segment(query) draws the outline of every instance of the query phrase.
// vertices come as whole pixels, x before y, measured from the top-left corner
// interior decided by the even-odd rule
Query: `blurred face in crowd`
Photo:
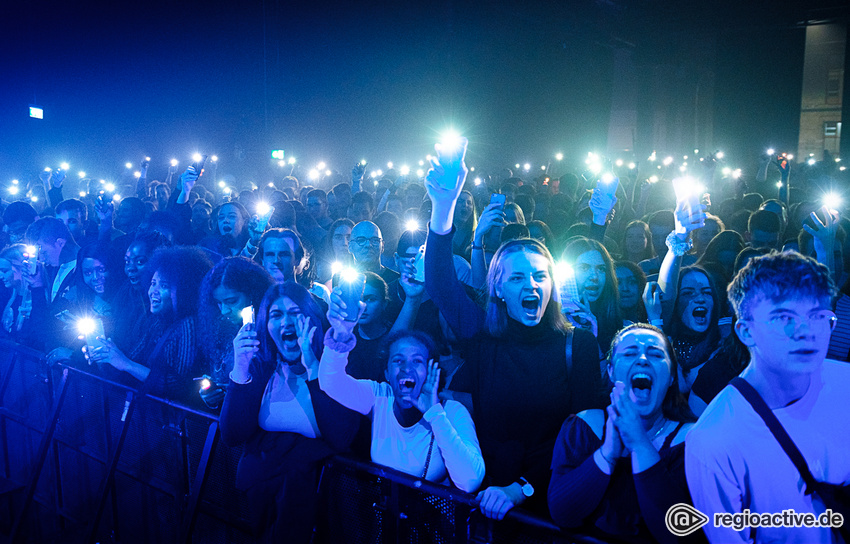
[[[579,294],[584,296],[587,302],[594,302],[600,298],[607,280],[606,268],[606,264],[602,256],[599,251],[593,250],[581,254],[576,260],[574,267],[577,285],[579,290]]]
[[[705,332],[710,326],[713,304],[713,292],[708,278],[702,273],[698,271],[688,271],[681,281],[677,305],[677,309],[684,325],[693,331],[700,333]]]
[[[343,224],[338,226],[332,234],[332,243],[334,255],[338,258],[345,255],[349,254],[349,243],[351,239],[352,227]]]
[[[620,303],[620,308],[629,309],[636,307],[639,302],[641,294],[639,291],[639,282],[632,271],[626,267],[620,266],[615,269],[616,277],[617,275]]]
[[[230,235],[237,237],[241,234],[245,224],[244,218],[237,207],[231,204],[225,204],[220,207],[218,218],[218,222],[219,232],[225,236]]]
[[[109,276],[109,273],[104,263],[97,259],[90,258],[86,258],[82,260],[81,269],[84,283],[98,295],[103,295],[105,291],[105,283]]]
[[[5,287],[12,288],[15,284],[15,269],[11,261],[4,258],[0,258],[0,279]]]
[[[779,232],[772,232],[756,229],[749,233],[749,237],[752,247],[760,249],[762,248],[769,249],[776,249],[779,245]]]
[[[152,314],[159,315],[167,314],[174,311],[176,307],[176,290],[172,287],[170,283],[163,279],[157,270],[153,275],[148,292],[150,303],[150,310]]]
[[[705,222],[705,226],[694,231],[693,232],[693,247],[698,255],[702,255],[711,240],[721,231],[720,226],[715,220],[708,218]]]
[[[191,219],[193,227],[197,229],[208,229],[211,216],[211,208],[205,204],[197,204],[192,207],[192,219]]]
[[[349,245],[349,250],[357,263],[363,264],[369,266],[377,266],[383,247],[383,242],[380,230],[375,224],[368,221],[364,221],[355,225],[351,232],[351,239]]]
[[[373,286],[367,283],[364,288],[363,294],[361,300],[366,306],[358,322],[359,325],[368,325],[375,324],[383,320],[383,315],[386,304],[379,290]]]
[[[368,203],[362,201],[358,201],[350,204],[348,211],[348,218],[352,220],[356,224],[363,221],[370,221],[372,218],[372,210]]]
[[[65,239],[60,238],[53,241],[48,241],[45,237],[40,237],[36,244],[39,248],[38,261],[51,266],[59,266],[61,254],[62,250],[67,242]]]
[[[400,198],[396,198],[387,200],[386,210],[394,214],[401,219],[404,213],[403,203]]]
[[[241,310],[251,305],[251,302],[247,294],[241,292],[227,287],[223,285],[220,285],[213,290],[212,295],[220,310],[222,319],[227,320],[237,325],[241,324]]]
[[[662,406],[668,389],[672,384],[672,361],[666,347],[666,343],[661,335],[655,331],[643,329],[633,329],[623,334],[616,346],[609,368],[609,375],[612,381],[619,381],[625,384],[628,395],[641,417],[648,418],[656,416],[661,413]]]
[[[271,304],[269,310],[267,329],[277,348],[282,353],[291,353],[298,350],[296,321],[302,313],[300,307],[288,297],[281,297]]]
[[[4,226],[9,236],[10,244],[20,243],[24,242],[25,233],[31,222],[20,220],[21,221],[16,221]]]
[[[667,236],[672,229],[669,228],[663,225],[650,225],[650,229],[652,237],[652,243],[657,255],[665,255],[667,250],[665,241]]]
[[[474,201],[472,196],[469,192],[463,191],[457,201],[454,218],[456,224],[464,224],[471,218],[474,208]]]
[[[82,213],[78,210],[65,210],[57,214],[57,218],[61,220],[68,228],[76,242],[79,243],[83,241],[85,235],[84,230],[84,224],[85,220]]]
[[[499,264],[501,268],[495,293],[497,297],[503,299],[506,305],[508,315],[515,320],[527,326],[537,325],[541,320],[552,297],[553,281],[550,273],[552,262],[543,255],[528,251],[517,251],[503,256]]]
[[[318,197],[308,197],[306,205],[307,211],[317,220],[324,218],[328,215],[328,202]]]
[[[291,238],[268,238],[263,242],[262,253],[262,263],[265,269],[271,274],[275,281],[279,283],[293,279],[295,272],[295,252],[294,243]]]
[[[136,242],[129,246],[124,259],[124,271],[127,276],[130,283],[134,286],[138,286],[145,268],[149,259],[147,249],[144,243]]]
[[[650,241],[646,239],[644,228],[640,226],[634,226],[626,229],[625,240],[625,253],[628,255],[638,255],[645,251]]]
[[[414,407],[427,377],[428,349],[414,338],[402,338],[390,345],[389,356],[385,376],[393,391],[394,401],[399,407],[404,409]]]

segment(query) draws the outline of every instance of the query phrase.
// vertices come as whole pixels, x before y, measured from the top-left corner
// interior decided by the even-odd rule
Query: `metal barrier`
[[[41,353],[13,343],[0,341],[0,452],[3,472],[0,478],[0,532],[12,542],[252,542],[245,502],[233,485],[241,448],[219,447],[218,416],[164,399],[141,394],[131,387],[70,365],[47,366]],[[340,455],[326,462],[318,491],[322,506],[316,528],[315,543],[382,542],[509,543],[598,542],[590,538],[562,534],[552,523],[515,509],[501,523],[485,519],[477,510],[471,495],[383,467]]]

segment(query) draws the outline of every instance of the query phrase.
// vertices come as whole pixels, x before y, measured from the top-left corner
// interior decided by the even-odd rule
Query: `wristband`
[[[473,243],[471,247],[473,251],[476,250],[482,250],[482,252],[484,248],[483,245],[476,245]]]
[[[346,353],[351,351],[356,346],[356,338],[352,332],[347,339],[343,341],[338,341],[333,338],[333,328],[329,328],[324,337],[324,346],[339,353]]]
[[[252,381],[252,376],[249,376],[247,381],[243,382],[238,382],[240,381],[235,380],[232,374],[233,370],[229,375],[230,380],[234,383],[240,385],[246,385],[251,383]]]
[[[675,231],[668,235],[665,242],[668,248],[673,254],[674,256],[681,257],[692,248],[692,241],[689,237],[685,242],[680,241]]]

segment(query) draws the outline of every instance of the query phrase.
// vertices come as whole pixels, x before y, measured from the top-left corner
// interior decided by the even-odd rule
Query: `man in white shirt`
[[[795,252],[773,253],[752,260],[732,281],[727,292],[738,320],[734,330],[751,353],[751,362],[741,375],[758,393],[798,447],[816,480],[840,484],[850,482],[850,365],[825,359],[835,316],[830,307],[837,291],[826,267]],[[704,529],[711,543],[762,542],[809,543],[840,542],[828,527],[716,527],[716,514],[729,513],[778,514],[790,509],[800,513],[824,514],[826,508],[818,497],[808,494],[801,475],[757,413],[735,387],[727,386],[709,405],[686,439],[686,474],[695,507],[710,518]]]

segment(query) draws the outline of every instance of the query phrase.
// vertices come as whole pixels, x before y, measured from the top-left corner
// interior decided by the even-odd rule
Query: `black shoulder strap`
[[[736,388],[748,402],[765,423],[786,454],[790,458],[802,477],[807,487],[806,493],[810,495],[815,489],[817,483],[810,471],[804,457],[784,428],[756,390],[744,378],[736,377],[730,381],[730,385]]]
[[[673,441],[680,431],[685,424],[685,422],[679,422],[675,429],[667,436],[661,448],[662,449],[670,448]]]
[[[570,379],[573,365],[573,345],[574,329],[571,325],[566,332],[566,339],[565,352],[566,360],[567,376],[568,380]]]

